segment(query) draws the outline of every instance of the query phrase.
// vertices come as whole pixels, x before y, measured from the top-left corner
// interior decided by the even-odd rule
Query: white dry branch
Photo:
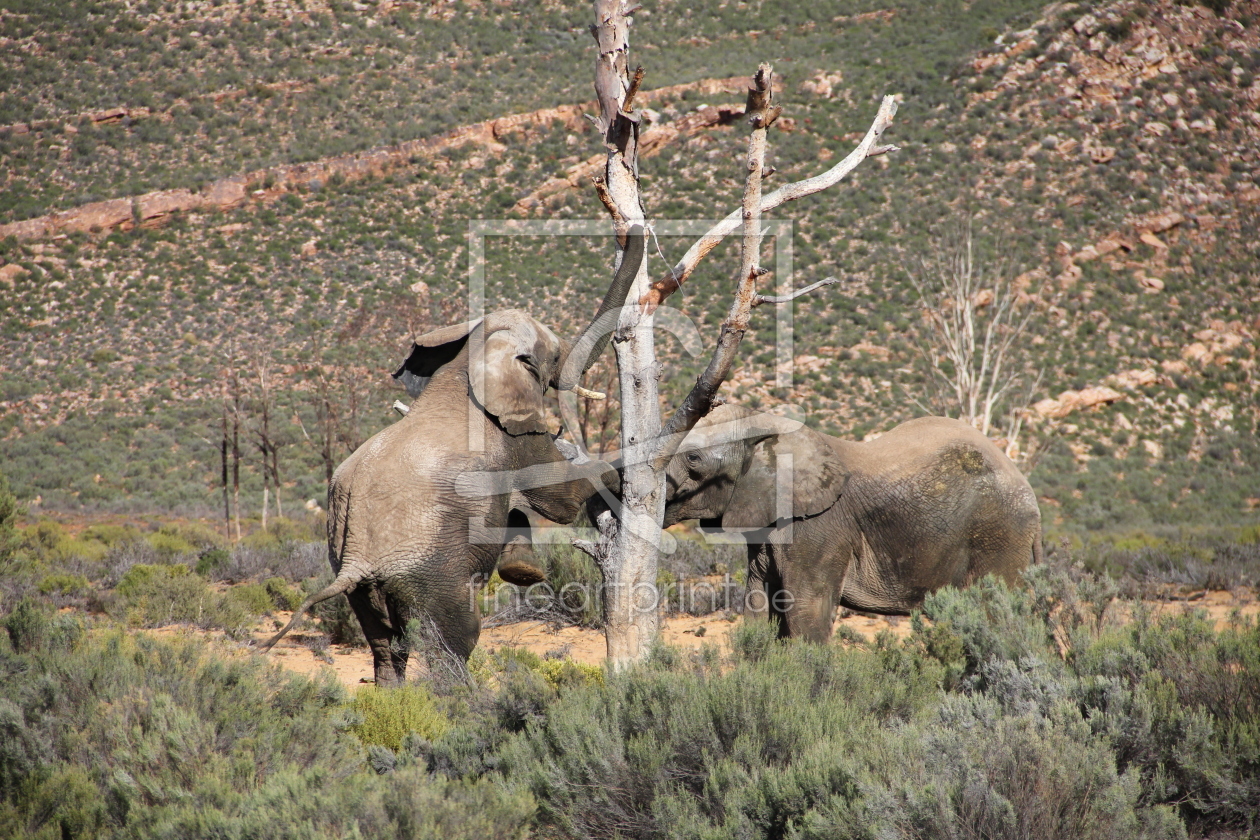
[[[933,338],[930,344],[919,348],[938,387],[945,392],[943,410],[957,410],[963,420],[987,435],[991,432],[999,409],[1027,378],[1017,358],[1037,311],[1032,296],[1020,294],[1000,264],[986,272],[977,264],[972,232],[969,224],[956,242],[943,247],[943,254],[910,274]],[[1012,442],[1022,426],[1022,406],[1014,406],[1005,432]]]
[[[900,150],[896,145],[880,145],[879,140],[897,113],[897,96],[885,96],[874,120],[860,143],[848,155],[827,171],[813,177],[785,185],[762,197],[758,209],[764,213],[788,202],[814,194],[837,184],[867,158]],[[649,292],[638,301],[650,310],[654,309],[687,280],[704,257],[728,235],[736,230],[743,218],[742,208],[731,213],[693,244],[669,273],[656,281]]]
[[[772,102],[772,68],[762,64],[754,78],[746,112],[752,127],[747,160],[748,174],[742,206],[706,234],[665,278],[650,286],[645,266],[631,291],[640,305],[624,307],[615,338],[621,396],[620,504],[615,515],[610,509],[594,516],[601,535],[597,542],[577,541],[573,544],[593,557],[603,573],[604,618],[608,657],[615,668],[644,658],[657,634],[659,620],[655,588],[665,499],[665,467],[686,434],[715,404],[717,391],[733,366],[736,350],[748,326],[751,310],[756,304],[785,302],[829,283],[825,282],[780,299],[757,295],[757,281],[765,272],[758,266],[762,240],[761,214],[786,202],[809,195],[836,184],[867,157],[897,149],[877,143],[897,111],[895,97],[885,97],[872,126],[858,147],[837,165],[820,175],[761,194],[767,131],[781,112]],[[737,292],[707,368],[667,423],[661,422],[658,381],[662,370],[655,356],[653,330],[655,307],[686,280],[702,257],[743,223],[743,252]],[[637,8],[624,0],[596,0],[593,33],[597,42],[596,89],[601,114],[597,121],[608,153],[603,178],[596,183],[598,195],[612,219],[620,245],[631,225],[647,224],[638,182],[638,116],[632,106],[643,71],[628,72],[628,16]]]

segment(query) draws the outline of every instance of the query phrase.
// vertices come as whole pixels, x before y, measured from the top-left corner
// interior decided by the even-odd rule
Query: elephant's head
[[[739,406],[719,406],[693,428],[668,465],[665,526],[692,518],[734,529],[766,528],[783,519],[814,516],[830,508],[842,494],[848,475],[828,439],[794,420],[755,412]]]
[[[552,330],[521,310],[502,310],[466,323],[440,328],[417,339],[409,356],[393,376],[405,385],[410,395],[418,398],[438,371],[468,351],[468,387],[474,399],[488,414],[493,415],[510,435],[547,432],[545,413],[547,388],[571,391],[607,345],[618,316],[644,256],[643,228],[636,226],[630,230],[623,261],[594,319],[572,343],[558,337]]]

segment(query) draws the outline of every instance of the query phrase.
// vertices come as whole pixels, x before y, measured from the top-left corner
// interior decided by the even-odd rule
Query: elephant
[[[547,388],[582,390],[575,384],[608,344],[611,329],[644,257],[643,227],[629,229],[623,261],[593,321],[571,345],[522,310],[496,311],[476,320],[435,330],[416,339],[409,356],[394,375],[415,399],[403,417],[359,446],[336,470],[329,485],[327,505],[329,556],[336,578],[328,587],[306,599],[283,629],[262,646],[269,650],[314,604],[345,593],[371,647],[377,686],[396,686],[407,676],[407,626],[418,619],[444,651],[466,662],[481,632],[476,593],[490,576],[502,554],[528,554],[526,506],[554,522],[571,523],[592,494],[619,488],[616,470],[602,460],[568,461],[556,444],[545,421]],[[505,481],[478,492],[468,490],[467,476],[494,475]]]
[[[798,422],[732,405],[720,405],[694,427],[667,465],[665,526],[697,518],[703,527],[743,533],[749,558],[746,615],[777,621],[779,635],[821,642],[831,638],[835,606],[883,614],[907,614],[921,606],[927,594],[945,585],[965,586],[990,573],[1014,582],[1029,563],[1042,560],[1040,512],[1034,491],[1015,465],[983,434],[960,420],[930,416],[907,421],[872,441],[852,442],[815,432]]]

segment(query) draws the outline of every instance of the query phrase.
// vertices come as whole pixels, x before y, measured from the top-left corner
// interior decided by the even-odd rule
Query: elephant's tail
[[[1032,544],[1032,564],[1040,566],[1044,561],[1043,535],[1039,528],[1034,536]]]
[[[359,567],[351,564],[345,564],[336,579],[327,587],[319,592],[308,597],[296,610],[287,624],[274,636],[260,647],[260,651],[268,651],[290,631],[309,609],[317,604],[334,597],[352,591],[366,576],[366,572]]]

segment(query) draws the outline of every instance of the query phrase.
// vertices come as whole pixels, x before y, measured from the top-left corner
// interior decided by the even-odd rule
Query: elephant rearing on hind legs
[[[337,579],[303,603],[285,628],[263,646],[270,649],[313,604],[346,593],[371,647],[377,685],[392,685],[404,680],[409,651],[406,646],[408,624],[419,619],[430,624],[445,651],[467,660],[481,632],[475,594],[492,573],[505,545],[509,527],[515,531],[526,517],[510,507],[521,500],[544,517],[560,523],[572,523],[586,500],[600,488],[617,489],[617,473],[601,460],[578,465],[563,458],[545,423],[548,387],[570,390],[607,345],[611,327],[643,260],[644,243],[641,227],[630,230],[623,262],[592,324],[570,345],[522,310],[497,311],[477,320],[436,330],[416,340],[410,355],[396,374],[415,398],[406,416],[366,441],[338,467],[328,489],[329,556]],[[487,473],[515,476],[515,483],[486,494],[468,494],[459,477]]]
[[[904,423],[871,442],[851,442],[817,433],[792,420],[724,404],[696,424],[668,465],[665,526],[687,519],[742,532],[748,544],[748,615],[778,620],[780,635],[824,641],[830,638],[835,606],[887,614],[904,614],[921,605],[927,593],[946,585],[964,586],[989,573],[1012,581],[1041,554],[1040,514],[1034,492],[1014,464],[986,437],[962,421],[929,416]]]

